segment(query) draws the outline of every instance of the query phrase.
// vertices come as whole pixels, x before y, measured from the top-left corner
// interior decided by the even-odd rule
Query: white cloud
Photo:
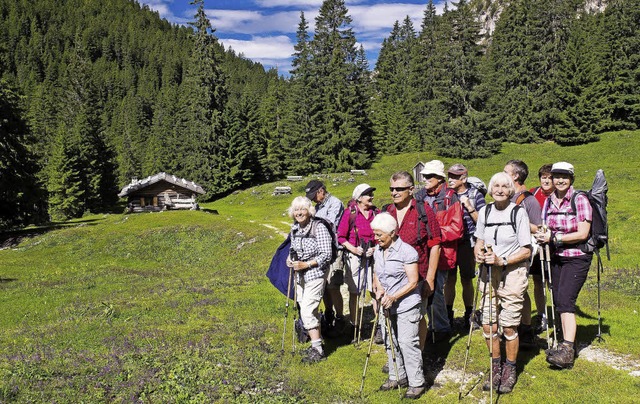
[[[292,41],[288,36],[282,35],[278,36],[259,36],[253,37],[249,40],[228,39],[220,39],[224,46],[233,48],[237,53],[241,53],[246,57],[250,59],[263,59],[282,60],[289,59],[294,51],[293,47],[294,45]]]
[[[281,33],[295,33],[300,20],[300,11],[280,12],[269,14],[264,14],[257,11],[235,10],[208,10],[207,13],[211,20],[212,25],[218,32],[244,34],[265,34],[278,32]],[[305,12],[305,20],[312,21],[315,17],[317,11]],[[312,29],[312,24],[310,21],[310,29]]]
[[[390,32],[395,21],[403,21],[407,15],[411,18],[415,29],[419,30],[425,7],[425,5],[408,4],[398,3],[392,3],[388,4],[379,4],[371,6],[355,6],[350,8],[349,11],[353,21],[352,23],[356,33],[370,31],[383,30]]]

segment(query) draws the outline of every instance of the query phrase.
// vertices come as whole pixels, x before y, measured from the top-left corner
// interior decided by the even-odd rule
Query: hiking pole
[[[360,344],[364,311],[366,295],[368,284],[369,258],[365,255],[369,247],[369,241],[361,243],[363,248],[364,254],[363,258],[364,264],[363,285],[361,295],[361,304],[359,322],[358,328],[357,339],[357,345]],[[375,332],[375,326],[374,328],[374,334]]]
[[[354,321],[354,333],[352,342],[354,343],[354,347],[357,343],[358,327],[359,322],[358,321],[358,316],[360,301],[360,295],[361,291],[360,284],[362,268],[362,261],[363,257],[361,255],[360,260],[360,265],[358,269],[357,293],[356,300],[356,304],[354,316],[355,316]]]
[[[295,353],[296,347],[296,331],[295,327],[296,325],[298,312],[297,293],[298,274],[296,273],[295,272],[294,291],[294,302],[296,306],[296,308],[294,312],[293,322],[292,333],[292,355],[296,354]]]
[[[492,265],[487,265],[486,267],[488,271],[489,297],[489,315],[490,341],[489,339],[490,366],[489,370],[490,374],[490,402],[493,403],[493,340],[494,336],[493,331],[493,302],[492,291],[493,287],[492,282]],[[488,244],[485,247],[485,252],[492,252],[492,246]]]
[[[374,339],[375,333],[372,333],[370,339],[365,364],[363,371],[361,385],[359,394],[362,395],[366,374],[367,369],[370,357],[372,347]],[[379,318],[379,315],[381,308],[379,304],[379,308],[375,315],[374,322],[374,328],[377,323]]]
[[[596,247],[595,252],[598,260],[597,265],[597,294],[598,316],[598,332],[596,336],[598,342],[604,342],[604,338],[602,337],[601,328],[602,321],[601,316],[601,286],[600,288],[601,280],[601,271],[603,271],[603,266],[599,251]]]
[[[286,299],[285,307],[284,320],[282,339],[282,342],[281,353],[284,353],[284,349],[286,329],[288,314],[289,309],[289,305],[291,286],[293,275],[293,267],[290,267],[288,283]]]
[[[468,361],[470,349],[471,339],[474,323],[473,325],[474,320],[471,320],[469,330],[466,347],[465,359],[463,369],[463,373],[459,391],[458,401],[460,401],[462,397],[462,390],[466,373],[466,369]],[[475,312],[477,307],[478,294],[480,283],[481,273],[479,273],[478,276],[476,289],[474,291],[474,299],[472,311],[472,315],[475,316]],[[486,291],[486,283],[485,281],[483,295]],[[482,309],[484,308],[484,304],[483,305]],[[483,304],[484,300],[483,298]]]
[[[388,339],[391,349],[392,356],[392,360],[394,367],[396,377],[396,381],[398,384],[398,388],[400,391],[400,386],[399,373],[398,369],[396,356],[394,343],[392,333],[392,329],[390,321],[390,310],[386,308],[384,313],[386,326],[387,330]],[[402,392],[400,392],[401,399],[403,397]]]
[[[548,322],[549,316],[547,304],[547,284],[545,274],[545,269],[541,268],[543,291],[545,306],[545,314]],[[546,332],[546,336],[547,346],[549,350],[551,347],[551,343],[548,324],[547,322]],[[541,266],[546,259],[544,256],[544,249],[541,245],[539,248],[539,253],[541,257]]]
[[[553,285],[551,271],[551,258],[549,245],[548,242],[545,246],[545,267],[542,271],[547,270],[548,279],[549,285],[549,292],[551,303],[551,310],[553,326],[553,347],[557,347],[557,325],[555,315],[555,310],[553,290]]]

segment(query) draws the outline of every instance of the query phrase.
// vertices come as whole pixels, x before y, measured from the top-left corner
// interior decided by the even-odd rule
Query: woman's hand
[[[366,256],[369,257],[373,256],[375,249],[375,247],[372,247],[368,248],[366,252]]]
[[[397,300],[393,295],[388,294],[384,294],[381,299],[380,302],[383,308],[385,309],[389,309]]]
[[[295,271],[299,271],[306,270],[310,268],[310,265],[305,261],[293,261],[292,264],[292,266]]]
[[[352,246],[352,248],[350,251],[354,254],[358,256],[362,256],[364,252],[364,249],[360,246],[354,247],[356,246]]]
[[[545,244],[549,243],[549,242],[551,238],[551,232],[550,230],[544,231],[542,231],[542,227],[538,227],[538,232],[536,232],[534,236],[539,243]]]

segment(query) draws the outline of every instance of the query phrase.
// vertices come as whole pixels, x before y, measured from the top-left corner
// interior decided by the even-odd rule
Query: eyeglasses
[[[404,187],[389,187],[390,192],[402,192],[407,190],[411,188],[410,186],[406,186]]]
[[[432,174],[426,174],[428,175],[423,175],[423,177],[425,180],[429,180],[437,177],[436,175]]]

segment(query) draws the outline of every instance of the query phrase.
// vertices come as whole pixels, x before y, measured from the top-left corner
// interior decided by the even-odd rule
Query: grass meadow
[[[377,388],[387,377],[379,371],[385,360],[381,346],[373,346],[362,397],[359,393],[367,346],[354,347],[345,340],[327,340],[328,360],[312,366],[300,364],[300,356],[291,354],[291,332],[287,329],[284,354],[281,350],[285,298],[264,277],[272,255],[291,223],[285,212],[293,196],[271,196],[275,185],[291,185],[295,195],[303,194],[304,185],[312,178],[323,178],[331,192],[346,202],[357,182],[366,182],[377,188],[376,205],[388,203],[388,178],[395,170],[411,169],[416,162],[438,157],[427,153],[385,156],[362,177],[341,173],[306,177],[303,182],[263,184],[202,206],[220,214],[187,211],[123,215],[91,215],[51,228],[32,229],[39,233],[0,253],[0,403],[68,403],[137,402],[162,403],[259,402],[375,403],[400,401],[398,392],[377,392]],[[593,268],[578,301],[578,342],[620,358],[617,367],[579,357],[572,371],[556,371],[548,368],[541,350],[522,352],[518,362],[519,380],[514,391],[498,401],[521,403],[549,401],[561,403],[640,402],[640,377],[630,375],[630,369],[640,371],[640,281],[637,197],[640,193],[640,132],[605,133],[596,144],[562,148],[552,143],[529,145],[506,144],[499,155],[486,159],[463,161],[474,175],[487,180],[511,158],[523,159],[533,171],[528,186],[535,186],[537,168],[544,163],[567,160],[576,167],[576,188],[589,188],[597,168],[604,168],[608,180],[611,256],[602,275],[602,310],[604,341],[594,340],[597,329],[597,271]],[[459,334],[446,349],[446,359],[434,367],[442,370],[435,384],[419,401],[458,402],[459,383],[447,374],[462,371],[466,347],[466,334]],[[473,333],[463,402],[489,401],[489,395],[476,386],[490,362],[480,332]],[[457,298],[456,315],[460,317],[464,307]],[[458,160],[444,159],[446,167]]]

